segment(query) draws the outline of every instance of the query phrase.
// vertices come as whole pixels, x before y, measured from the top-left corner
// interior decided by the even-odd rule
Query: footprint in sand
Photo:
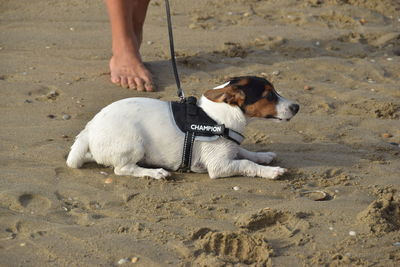
[[[51,102],[56,101],[59,97],[61,95],[62,91],[52,86],[43,86],[39,88],[29,92],[28,95],[34,97],[35,99],[36,100],[42,102]]]
[[[52,203],[50,199],[43,195],[39,193],[26,192],[22,191],[7,191],[0,193],[0,201],[1,205],[15,211],[22,212],[29,212],[33,214],[45,214],[51,206]]]
[[[36,213],[41,213],[49,208],[50,208],[51,204],[50,200],[47,198],[39,194],[24,193],[18,197],[18,201],[21,207],[25,210]]]
[[[264,266],[270,263],[270,257],[273,251],[271,247],[262,236],[252,235],[242,232],[234,232],[224,231],[222,232],[210,232],[206,234],[197,241],[199,249],[196,253],[202,254],[203,253],[209,257],[212,255],[237,263],[252,264]]]

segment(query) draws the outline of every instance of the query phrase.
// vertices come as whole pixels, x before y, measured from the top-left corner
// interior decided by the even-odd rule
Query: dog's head
[[[281,121],[288,121],[299,111],[299,105],[280,96],[275,90],[272,84],[267,80],[263,78],[252,76],[245,76],[241,77],[234,77],[227,82],[204,93],[205,97],[214,102],[223,102],[240,107],[246,116],[253,117],[257,117],[280,120]]]

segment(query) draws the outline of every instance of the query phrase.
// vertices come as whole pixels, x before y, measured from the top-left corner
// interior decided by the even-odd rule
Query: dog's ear
[[[206,97],[210,100],[214,102],[224,102],[231,105],[235,105],[241,107],[242,107],[245,99],[245,95],[243,91],[234,86],[230,85],[220,89],[212,89],[205,92],[204,95]]]

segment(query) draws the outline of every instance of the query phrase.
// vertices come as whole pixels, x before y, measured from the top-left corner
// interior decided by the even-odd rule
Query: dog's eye
[[[266,97],[268,101],[273,102],[277,100],[277,96],[273,91],[269,91]]]

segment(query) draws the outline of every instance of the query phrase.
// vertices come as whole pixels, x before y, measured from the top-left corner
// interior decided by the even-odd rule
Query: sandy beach
[[[99,0],[75,0],[61,1],[39,0],[25,1],[1,0],[0,8],[0,266],[325,266],[400,266],[400,2],[396,0],[268,0],[171,0],[177,60],[183,87],[187,95],[201,96],[202,92],[223,83],[228,77],[243,75],[261,76],[271,81],[280,94],[299,103],[300,111],[289,123],[278,123],[262,119],[250,121],[243,146],[251,151],[273,151],[279,155],[272,165],[285,167],[290,171],[278,180],[238,177],[211,180],[207,174],[175,173],[166,181],[114,175],[111,168],[89,163],[81,169],[69,169],[64,161],[75,137],[90,119],[105,106],[119,99],[142,96],[169,101],[178,99],[170,62],[164,0],[151,0],[145,27],[141,55],[156,79],[157,92],[148,93],[132,91],[115,86],[109,80],[108,64],[111,54],[111,35],[105,4]]]

